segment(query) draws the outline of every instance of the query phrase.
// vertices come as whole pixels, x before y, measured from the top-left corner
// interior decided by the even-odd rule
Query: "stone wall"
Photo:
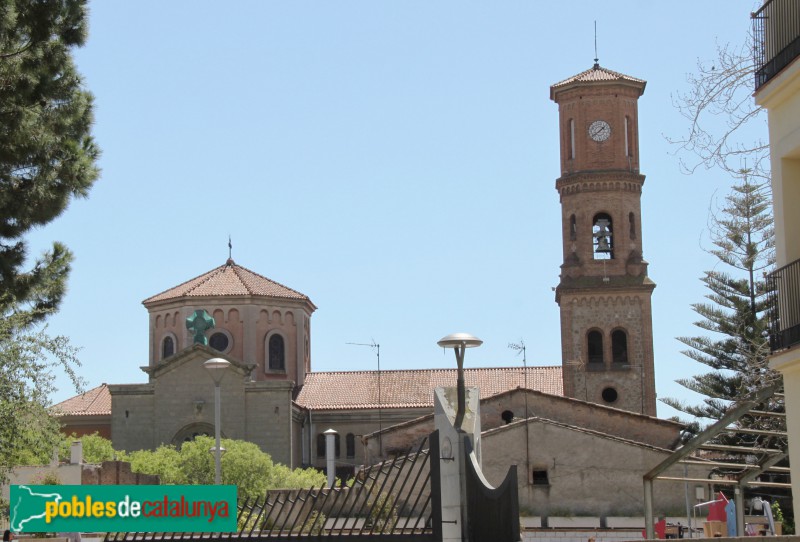
[[[586,429],[602,432],[614,436],[663,448],[672,448],[678,443],[682,425],[669,421],[632,413],[622,410],[568,398],[518,389],[481,400],[481,426],[484,431],[506,425],[505,415],[511,414],[514,420],[523,419],[527,416],[544,418]],[[406,450],[419,445],[434,429],[433,416],[428,415],[385,429],[381,434],[384,451],[382,457],[378,451],[378,433],[366,435],[367,456],[374,462],[389,457],[394,450]]]
[[[519,496],[521,512],[539,516],[643,516],[643,475],[665,459],[671,452],[598,433],[567,426],[546,420],[531,419],[528,423],[528,444],[526,449],[526,430],[524,421],[483,433],[483,472],[488,481],[494,485],[501,483],[510,465],[518,465]],[[657,482],[654,503],[656,516],[674,515],[685,508],[684,483]],[[690,478],[707,478],[709,469],[693,467],[687,470]],[[665,473],[669,476],[683,476],[683,466],[678,466]]]
[[[245,429],[244,434],[233,438],[243,438],[258,445],[264,451],[270,454],[275,462],[291,466],[293,461],[292,414],[291,394],[293,386],[292,382],[282,381],[261,381],[259,382],[249,382],[244,385],[244,407],[236,413],[245,421]]]

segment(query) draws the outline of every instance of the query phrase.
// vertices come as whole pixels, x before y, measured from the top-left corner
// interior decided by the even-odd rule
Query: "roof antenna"
[[[232,243],[230,233],[229,235],[228,247],[229,249],[229,257],[226,263],[229,265],[233,265],[232,254]]]
[[[599,66],[599,60],[597,50],[597,24],[595,19],[594,24],[594,45],[595,53],[594,64],[593,68],[598,70]]]
[[[378,437],[379,455],[383,457],[382,436],[382,412],[381,389],[381,377],[380,354],[380,344],[375,342],[373,338],[369,344],[363,343],[347,342],[346,344],[350,345],[370,347],[371,349],[376,351],[377,357],[377,384],[378,414]]]

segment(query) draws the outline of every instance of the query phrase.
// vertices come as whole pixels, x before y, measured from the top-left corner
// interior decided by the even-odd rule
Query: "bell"
[[[610,227],[610,221],[604,218],[601,218],[595,222],[595,231],[594,236],[597,240],[597,244],[596,253],[611,253],[611,239],[612,233]]]

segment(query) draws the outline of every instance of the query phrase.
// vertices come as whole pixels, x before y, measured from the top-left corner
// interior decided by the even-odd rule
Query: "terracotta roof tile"
[[[565,87],[587,83],[617,82],[633,84],[642,87],[642,92],[647,81],[630,76],[600,66],[596,63],[593,67],[580,73],[554,84],[550,88],[551,99],[554,98],[555,92]]]
[[[154,302],[186,297],[237,296],[260,296],[301,300],[310,302],[309,298],[301,293],[238,265],[234,261],[229,259],[225,264],[197,277],[144,300],[143,304],[147,305]]]
[[[57,404],[52,407],[58,417],[65,415],[76,416],[111,415],[111,396],[108,387],[105,383],[99,386]]]
[[[308,374],[296,401],[300,405],[311,410],[338,410],[378,408],[378,373],[374,371],[356,371],[352,372],[313,372]],[[381,389],[380,407],[385,408],[424,408],[433,406],[433,389],[440,386],[456,386],[457,369],[424,369],[420,370],[396,370],[380,372]],[[479,387],[481,399],[512,389],[525,386],[525,376],[522,367],[507,367],[503,368],[479,368],[465,369],[465,385]],[[561,366],[540,367],[528,367],[528,388],[556,395],[563,395]]]

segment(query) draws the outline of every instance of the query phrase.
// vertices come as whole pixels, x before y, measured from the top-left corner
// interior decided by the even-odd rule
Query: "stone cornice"
[[[188,306],[231,307],[253,305],[265,309],[294,309],[298,308],[303,309],[310,317],[317,307],[309,300],[301,300],[269,296],[242,295],[238,296],[189,296],[152,302],[146,305],[148,312],[152,313],[162,310],[178,309]]]
[[[620,191],[628,191],[640,194],[646,177],[641,174],[624,170],[593,170],[564,175],[556,180],[556,189],[562,196],[579,192]]]

